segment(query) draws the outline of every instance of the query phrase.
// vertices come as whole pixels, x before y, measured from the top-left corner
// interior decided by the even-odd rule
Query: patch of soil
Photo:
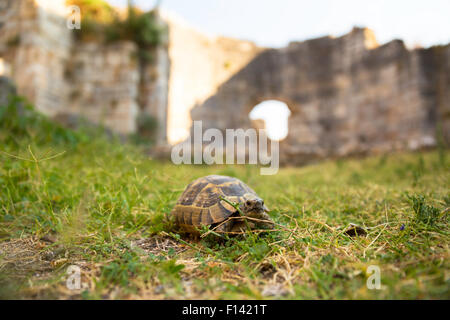
[[[157,235],[152,237],[138,240],[132,241],[132,246],[135,246],[143,250],[146,254],[150,254],[159,255],[163,252],[165,253],[169,253],[169,250],[173,250],[173,254],[178,254],[188,249],[187,246],[178,242],[169,236]]]
[[[49,251],[45,250],[47,245],[36,238],[30,237],[31,238],[17,239],[12,239],[12,240],[0,243],[0,270],[8,274],[11,273],[16,277],[25,277],[31,273],[36,274],[42,274],[47,273],[53,270],[52,262],[49,258]]]

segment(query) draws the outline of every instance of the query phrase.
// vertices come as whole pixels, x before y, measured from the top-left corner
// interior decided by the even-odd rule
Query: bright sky
[[[396,38],[403,39],[409,47],[419,43],[424,47],[436,44],[450,43],[450,0],[188,0],[160,0],[162,8],[181,17],[195,28],[206,33],[228,36],[253,41],[262,46],[273,47],[279,47],[287,45],[290,41],[307,39],[329,34],[337,36],[349,32],[353,26],[365,26],[374,30],[379,42],[384,43]],[[157,0],[135,0],[136,4],[144,9],[150,9],[156,4]],[[126,6],[127,0],[108,0],[112,4],[118,6]]]

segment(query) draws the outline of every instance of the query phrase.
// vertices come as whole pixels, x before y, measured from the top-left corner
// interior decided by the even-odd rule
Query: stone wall
[[[0,0],[0,74],[10,77],[16,84],[18,93],[27,97],[41,111],[51,116],[66,114],[82,115],[92,122],[101,123],[122,135],[136,132],[137,120],[148,114],[158,121],[157,145],[163,148],[187,138],[193,120],[202,120],[204,128],[212,127],[220,129],[262,127],[261,121],[250,121],[248,114],[255,105],[265,100],[275,99],[285,102],[291,110],[288,137],[281,142],[281,161],[293,163],[302,163],[311,159],[403,149],[414,149],[437,145],[437,130],[449,143],[450,139],[450,45],[425,49],[407,50],[402,41],[397,40],[379,46],[371,30],[358,28],[339,38],[324,37],[301,42],[294,42],[281,49],[260,48],[251,42],[221,37],[209,37],[195,30],[179,19],[165,13],[159,14],[159,24],[168,30],[159,46],[151,51],[152,60],[144,63],[138,60],[136,46],[128,41],[107,45],[95,42],[81,43],[74,40],[72,32],[66,25],[64,0]]]
[[[179,18],[165,14],[163,18],[167,21],[169,32],[168,51],[170,62],[170,77],[168,86],[167,125],[169,143],[174,143],[184,140],[189,134],[191,123],[190,110],[196,105],[202,104],[207,98],[215,94],[219,86],[226,81],[234,74],[247,65],[262,49],[251,42],[221,37],[212,37],[201,33],[192,28]]]
[[[140,76],[141,74],[140,85],[140,96],[139,103],[141,107],[141,111],[144,115],[148,115],[157,120],[156,146],[167,146],[167,114],[170,68],[170,61],[168,49],[169,39],[167,29],[168,27],[167,22],[162,19],[160,14],[156,14],[156,21],[161,31],[159,45],[151,53],[152,61],[145,62],[141,65]]]
[[[450,144],[450,45],[444,46],[437,46],[423,52],[422,66],[430,81],[429,91],[424,94],[429,94],[430,98],[429,103],[437,106],[435,114],[438,120],[437,125],[438,134],[442,134],[445,143]]]
[[[338,38],[325,37],[291,44],[287,48],[266,50],[253,59],[249,64],[221,86],[216,94],[192,111],[192,120],[203,120],[203,128],[252,128],[248,114],[255,105],[265,100],[273,99],[286,102],[292,113],[289,119],[289,135],[280,144],[281,160],[290,163],[302,163],[311,159],[342,156],[400,149],[414,149],[436,145],[436,126],[443,113],[448,113],[448,96],[449,88],[448,75],[443,68],[443,64],[448,68],[448,46],[440,49],[440,56],[435,55],[434,48],[408,51],[402,41],[396,40],[377,47],[370,32],[366,29],[355,28],[351,33]]]
[[[95,43],[78,44],[70,62],[67,66],[67,82],[72,84],[68,97],[68,104],[65,111],[69,113],[81,115],[95,123],[100,123],[120,134],[127,134],[136,130],[136,117],[139,109],[137,104],[139,83],[140,76],[136,50],[136,46],[130,42],[107,45]]]
[[[4,75],[12,77],[17,86],[18,92],[23,95],[36,105],[39,110],[51,116],[66,108],[66,97],[68,86],[64,79],[64,68],[70,56],[72,41],[70,31],[65,25],[65,18],[61,15],[64,8],[63,1],[48,1],[40,0],[36,2],[31,0],[2,0],[0,18],[0,55],[7,71]]]
[[[17,85],[19,94],[24,95],[41,111],[50,116],[73,114],[80,115],[95,123],[101,123],[114,131],[124,134],[136,132],[138,114],[151,116],[158,121],[157,144],[162,146],[182,140],[188,135],[191,122],[189,110],[215,93],[218,87],[252,59],[261,49],[250,42],[220,37],[208,37],[194,30],[178,19],[163,13],[157,15],[160,27],[169,31],[163,32],[161,44],[150,52],[151,61],[137,61],[137,48],[131,43],[117,43],[109,46],[98,42],[82,43],[75,41],[72,31],[67,28],[65,0],[1,0],[0,5],[0,72],[12,78]]]

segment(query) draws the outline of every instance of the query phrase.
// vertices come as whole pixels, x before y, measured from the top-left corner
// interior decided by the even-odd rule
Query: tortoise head
[[[257,196],[249,193],[244,195],[244,199],[245,201],[241,204],[240,208],[242,212],[244,215],[249,217],[263,220],[267,220],[272,221],[266,212],[269,212],[269,210],[265,205],[263,200]]]

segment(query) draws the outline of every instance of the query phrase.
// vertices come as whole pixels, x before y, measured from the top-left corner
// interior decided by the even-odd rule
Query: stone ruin
[[[122,135],[136,132],[137,119],[145,115],[153,116],[158,122],[157,145],[163,149],[188,137],[193,120],[202,120],[204,129],[213,128],[224,129],[261,127],[261,122],[249,120],[249,112],[260,102],[273,99],[285,102],[291,111],[288,136],[280,144],[280,161],[287,163],[303,163],[313,159],[436,146],[440,137],[450,143],[450,45],[410,50],[399,39],[379,46],[372,32],[365,28],[355,28],[349,33],[337,38],[325,37],[299,42],[293,42],[283,49],[260,48],[251,42],[228,38],[207,36],[193,29],[172,15],[162,12],[158,14],[160,24],[167,30],[160,45],[152,50],[153,63],[143,66],[136,59],[136,44],[125,41],[108,45],[97,42],[81,43],[75,40],[72,31],[67,28],[67,10],[64,0],[0,0],[0,75],[7,76],[15,82],[18,93],[25,96],[41,111],[49,116],[80,115],[95,123],[101,123]]]
[[[65,0],[0,0],[0,75],[11,77],[18,88],[19,94],[23,95],[42,112],[52,117],[63,117],[68,114],[80,115],[95,123],[100,123],[120,134],[136,133],[137,119],[149,114],[158,121],[157,144],[163,146],[176,142],[189,134],[190,120],[190,111],[196,103],[201,103],[214,93],[217,87],[251,60],[261,50],[251,42],[219,37],[209,37],[194,30],[179,19],[162,12],[156,15],[161,28],[167,30],[162,36],[161,44],[149,52],[153,62],[143,66],[138,62],[136,45],[130,41],[123,41],[107,45],[99,41],[83,42],[76,41],[73,32],[67,26],[68,9],[65,5]]]
[[[376,42],[372,33],[369,29],[354,28],[350,33],[338,38],[324,37],[301,42],[293,42],[286,48],[264,50],[230,79],[220,86],[216,94],[192,110],[192,120],[203,120],[203,128],[251,128],[256,126],[247,116],[254,106],[265,100],[279,100],[287,104],[291,112],[288,137],[280,142],[280,160],[290,163],[303,163],[312,159],[385,152],[393,150],[416,149],[435,146],[438,138],[443,137],[448,143],[450,139],[450,45],[422,49],[408,50],[402,41],[395,40],[380,46]]]

